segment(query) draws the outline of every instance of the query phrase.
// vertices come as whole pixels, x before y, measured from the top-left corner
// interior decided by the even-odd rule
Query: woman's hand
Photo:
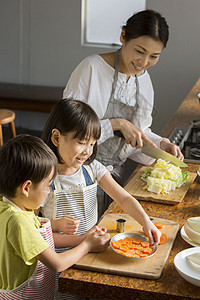
[[[156,148],[156,146],[143,132],[143,131],[132,123],[124,119],[116,118],[114,119],[110,119],[111,124],[113,129],[113,131],[118,130],[120,130],[124,137],[126,141],[126,143],[131,145],[132,147],[139,148],[143,147],[143,142],[145,142],[155,148]]]
[[[183,161],[184,157],[179,147],[176,145],[172,143],[165,139],[163,139],[160,143],[160,149],[161,149],[173,155],[182,161]]]
[[[69,235],[73,235],[77,232],[80,221],[73,217],[69,215],[66,216],[58,219],[56,219],[51,221],[52,228],[53,232],[61,231]]]

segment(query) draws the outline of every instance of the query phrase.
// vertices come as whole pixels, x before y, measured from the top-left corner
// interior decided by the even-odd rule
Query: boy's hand
[[[100,227],[100,228],[96,225],[94,226],[85,233],[84,236],[85,238],[89,235],[100,230],[102,230],[105,234],[107,231],[108,230],[104,227]]]
[[[59,219],[53,220],[52,223],[54,224],[53,229],[54,227],[54,231],[61,231],[69,235],[73,235],[77,232],[80,221],[73,217],[69,215],[64,217],[63,217]],[[56,227],[56,230],[55,229]]]
[[[88,235],[84,241],[85,242],[88,244],[88,252],[101,252],[106,250],[106,249],[109,245],[110,239],[110,235],[104,231],[100,229],[99,229],[94,232]],[[95,227],[97,227],[96,225]]]

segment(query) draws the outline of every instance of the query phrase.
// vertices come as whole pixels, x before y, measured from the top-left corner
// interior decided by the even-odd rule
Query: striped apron
[[[59,180],[59,176],[57,175],[52,185],[52,188],[54,192],[54,218],[61,218],[67,215],[70,215],[80,220],[80,223],[76,234],[79,235],[83,234],[87,231],[97,223],[97,182],[91,179],[94,178],[91,168],[88,166],[82,166],[83,174],[86,182],[86,186],[80,189],[76,189],[64,190]],[[74,295],[66,294],[62,294],[58,292],[58,273],[56,279],[56,299],[64,299],[71,300],[86,299]],[[60,248],[55,251],[59,253],[66,251],[70,248]],[[44,214],[47,218],[48,213],[48,209],[45,213],[45,206],[44,209]]]
[[[91,170],[89,166],[82,166],[83,174],[85,179],[86,185],[84,188],[76,189],[64,190],[59,180],[59,176],[56,177],[53,183],[54,185],[53,190],[54,188],[54,196],[56,203],[56,208],[54,212],[54,218],[61,218],[67,215],[71,215],[81,221],[80,222],[79,227],[77,231],[77,235],[83,234],[87,231],[97,223],[97,182],[91,179],[93,174],[89,173]]]
[[[0,290],[0,299],[3,300],[54,300],[55,284],[55,277],[56,273],[47,268],[42,262],[38,261],[34,272],[32,276],[26,281],[22,284],[16,288],[12,290]],[[51,225],[49,220],[45,218],[38,218],[42,226],[42,228],[37,229],[53,250],[54,250],[54,242],[52,232]]]

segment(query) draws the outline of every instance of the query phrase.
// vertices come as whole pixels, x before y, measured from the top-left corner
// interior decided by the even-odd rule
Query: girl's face
[[[85,161],[92,155],[94,147],[96,140],[92,138],[85,140],[81,140],[78,138],[74,138],[75,132],[70,132],[65,135],[62,135],[57,129],[53,129],[52,134],[52,141],[57,148],[58,153],[61,158],[61,160],[65,164],[59,164],[58,166],[58,170],[59,174],[71,175],[77,172]]]
[[[161,41],[156,41],[148,36],[142,36],[135,39],[132,39],[126,43],[124,37],[124,32],[122,29],[120,40],[122,44],[120,51],[119,58],[119,71],[128,75],[128,76],[141,75],[145,70],[151,66],[153,66],[157,63],[161,53],[164,45]]]

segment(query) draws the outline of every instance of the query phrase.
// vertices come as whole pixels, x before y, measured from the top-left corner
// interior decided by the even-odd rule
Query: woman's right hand
[[[88,252],[100,252],[105,251],[108,246],[109,246],[110,240],[110,235],[103,230],[99,228],[96,226],[97,227],[95,231],[96,232],[94,232],[90,234],[85,238],[84,242],[86,242],[88,246]]]
[[[145,142],[155,148],[157,147],[143,132],[143,131],[132,123],[127,120],[119,118],[114,118],[116,119],[110,119],[110,122],[114,131],[116,130],[120,130],[124,137],[126,141],[126,143],[131,145],[132,147],[139,148],[143,147],[143,143]]]

